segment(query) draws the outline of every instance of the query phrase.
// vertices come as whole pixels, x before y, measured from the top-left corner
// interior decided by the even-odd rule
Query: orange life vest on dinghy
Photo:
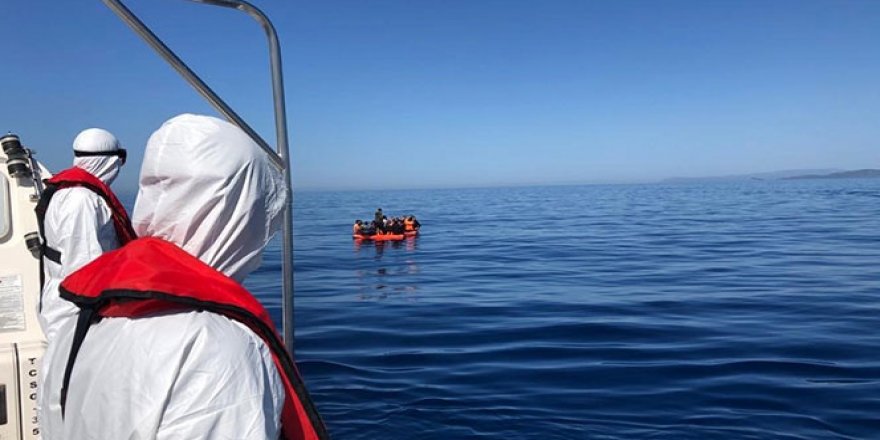
[[[282,414],[282,438],[286,440],[316,440],[329,438],[320,416],[310,398],[293,360],[286,350],[265,308],[239,283],[204,263],[172,243],[156,238],[140,238],[122,248],[104,254],[65,279],[59,288],[61,297],[76,304],[81,310],[65,374],[62,393],[62,412],[64,407],[70,375],[78,351],[92,322],[101,317],[124,317],[135,318],[162,311],[185,310],[204,310],[222,315],[245,325],[263,340],[272,353],[275,365],[285,387],[286,396]]]

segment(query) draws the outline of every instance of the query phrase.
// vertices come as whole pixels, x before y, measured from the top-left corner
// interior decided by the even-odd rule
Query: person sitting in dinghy
[[[389,228],[391,233],[396,235],[403,234],[405,230],[404,222],[398,217],[394,217],[391,223]]]
[[[279,227],[288,198],[281,173],[265,154],[240,128],[214,117],[182,114],[166,122],[149,138],[140,175],[140,189],[132,216],[134,228],[142,238],[101,257],[68,277],[61,285],[62,296],[78,305],[81,311],[71,358],[62,383],[64,434],[53,438],[76,439],[324,439],[328,436],[290,355],[286,352],[266,310],[240,283],[259,266],[263,249]]]
[[[365,236],[371,236],[375,234],[376,232],[376,228],[374,222],[369,222],[371,223],[363,222],[361,230],[360,235]]]
[[[416,218],[412,214],[411,216],[406,217],[404,223],[406,232],[417,232],[420,227],[420,224]]]
[[[100,128],[89,128],[78,134],[73,142],[73,167],[56,174],[47,181],[36,208],[39,227],[43,238],[42,257],[42,290],[40,300],[39,321],[47,342],[46,351],[42,360],[40,376],[40,386],[37,398],[44,438],[61,431],[60,400],[60,387],[53,389],[44,385],[52,380],[52,368],[62,368],[67,360],[79,307],[59,297],[59,285],[64,278],[104,253],[113,250],[135,238],[127,212],[109,187],[117,176],[126,158],[126,153],[112,133]],[[60,382],[60,374],[55,379]]]

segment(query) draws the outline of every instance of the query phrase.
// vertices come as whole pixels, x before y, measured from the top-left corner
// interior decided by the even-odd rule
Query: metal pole
[[[284,224],[282,249],[283,255],[282,273],[283,277],[283,291],[282,314],[284,340],[289,352],[294,354],[294,292],[293,285],[294,281],[293,264],[293,217],[292,213],[293,197],[291,174],[291,163],[289,149],[286,111],[280,46],[276,30],[266,15],[256,7],[244,0],[190,0],[200,3],[237,9],[247,13],[262,26],[266,35],[269,47],[270,66],[273,92],[273,99],[277,142],[276,146],[279,156],[287,162],[287,166],[283,168],[285,183],[288,189],[289,202],[285,209],[282,220]]]
[[[254,6],[244,0],[190,0],[198,3],[233,8],[247,13],[262,26],[268,39],[277,143],[277,152],[272,150],[268,143],[240,117],[202,80],[141,21],[119,0],[101,0],[111,9],[204,97],[220,113],[243,130],[268,154],[275,165],[282,169],[289,200],[283,213],[282,273],[283,279],[282,317],[283,335],[287,349],[293,356],[294,350],[294,289],[293,266],[293,196],[285,101],[280,46],[275,28],[265,14]]]
[[[186,80],[219,112],[227,119],[241,128],[265,151],[269,154],[273,162],[280,168],[285,167],[284,163],[271,146],[236,113],[196,74],[139,19],[124,5],[118,0],[101,0],[114,12],[136,33],[148,44]]]

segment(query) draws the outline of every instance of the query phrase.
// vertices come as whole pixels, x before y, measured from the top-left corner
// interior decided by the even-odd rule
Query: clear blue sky
[[[253,1],[275,20],[283,45],[296,188],[377,188],[646,181],[672,176],[700,176],[816,167],[850,169],[880,166],[880,1],[725,1],[455,0],[433,1]],[[1,8],[0,130],[18,132],[55,171],[70,165],[69,143],[80,129],[98,125],[116,133],[133,154],[116,187],[127,192],[136,187],[140,153],[149,134],[166,119],[181,112],[213,111],[98,0],[4,0]],[[175,0],[130,0],[130,5],[267,138],[274,139],[266,55],[260,30],[244,14]]]

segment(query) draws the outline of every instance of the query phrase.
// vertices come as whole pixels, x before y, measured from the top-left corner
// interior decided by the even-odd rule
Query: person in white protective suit
[[[57,362],[63,363],[67,359],[70,336],[79,310],[75,305],[59,297],[59,285],[66,276],[108,251],[118,248],[121,243],[131,239],[133,233],[124,209],[109,188],[125,161],[125,153],[114,134],[99,128],[91,128],[80,132],[73,142],[74,158],[72,168],[60,172],[48,180],[36,210],[44,240],[42,262],[43,287],[40,300],[39,321],[47,340],[47,349],[42,361],[41,381],[45,381],[50,367]],[[58,405],[57,395],[53,398],[45,387],[41,387],[38,397],[42,425],[50,431],[60,422],[60,418],[51,416],[48,407]]]
[[[115,249],[120,245],[112,218],[111,207],[99,193],[85,186],[70,186],[56,191],[45,212],[43,232],[46,246],[61,254],[61,264],[49,258],[44,258],[44,275],[45,279],[41,301],[40,321],[48,341],[53,341],[59,326],[76,315],[78,307],[58,297],[58,286],[65,277],[107,251]],[[89,128],[78,134],[73,143],[74,157],[73,166],[90,174],[108,186],[114,181],[124,163],[123,152],[116,137],[108,131],[98,128]]]
[[[262,306],[239,284],[260,265],[263,248],[280,226],[287,196],[281,172],[242,130],[218,118],[186,114],[170,119],[151,136],[147,144],[132,221],[139,238],[119,250],[107,254],[72,275],[61,285],[62,295],[82,306],[82,323],[77,329],[69,366],[54,364],[52,378],[63,378],[53,385],[63,387],[63,431],[46,439],[279,439],[323,439],[327,434],[290,359]],[[225,309],[212,306],[223,301]]]

